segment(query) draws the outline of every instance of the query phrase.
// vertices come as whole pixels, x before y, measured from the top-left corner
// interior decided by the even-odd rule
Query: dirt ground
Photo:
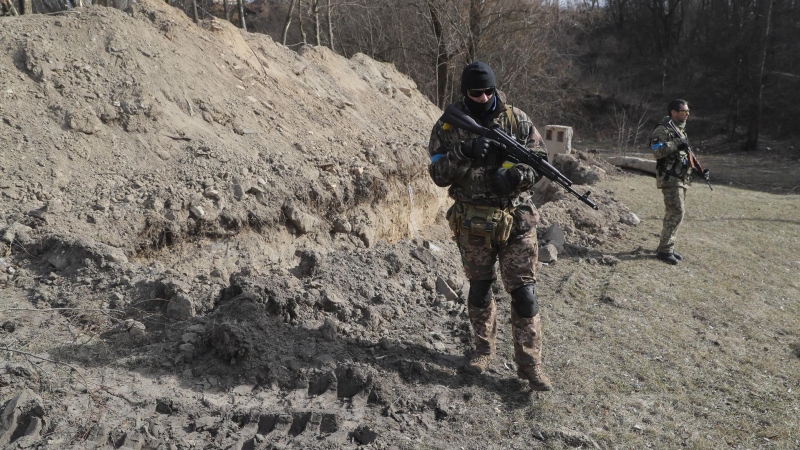
[[[545,340],[545,369],[556,384],[553,393],[532,393],[515,375],[510,338],[508,295],[495,285],[501,323],[498,354],[487,374],[472,377],[461,370],[472,341],[464,303],[468,286],[443,217],[448,198],[427,176],[427,139],[440,111],[417,91],[413,81],[390,66],[357,54],[348,60],[320,47],[289,51],[266,36],[244,33],[227,23],[210,21],[196,25],[165,3],[146,0],[125,11],[100,7],[82,8],[63,15],[0,18],[0,447],[7,449],[119,448],[123,449],[436,448],[798,448],[797,418],[800,264],[789,252],[800,240],[796,175],[776,180],[770,172],[800,165],[792,158],[751,170],[748,183],[722,162],[745,156],[712,155],[722,183],[711,200],[701,184],[691,191],[699,201],[717,204],[698,218],[733,220],[746,212],[736,202],[777,205],[759,212],[771,240],[758,241],[765,252],[778,246],[763,277],[732,282],[727,292],[687,290],[693,302],[701,291],[722,303],[714,307],[691,303],[688,320],[676,312],[687,274],[697,268],[712,280],[740,277],[741,269],[687,264],[672,272],[653,258],[659,210],[653,179],[617,170],[586,152],[558,166],[576,182],[589,184],[600,210],[593,211],[556,188],[539,190],[541,245],[556,227],[566,237],[556,260],[543,261],[539,271]],[[746,333],[759,357],[738,346],[741,321],[724,313],[728,295],[741,299],[760,288],[758,298],[782,315],[749,314]],[[696,261],[731,224],[723,223],[685,253]],[[680,379],[710,358],[705,345],[729,351],[731,358],[713,355],[714,368]],[[702,349],[681,353],[690,337],[700,335]],[[644,221],[636,226],[622,221],[632,211]],[[738,262],[725,246],[725,264]],[[679,329],[660,329],[666,321]]]

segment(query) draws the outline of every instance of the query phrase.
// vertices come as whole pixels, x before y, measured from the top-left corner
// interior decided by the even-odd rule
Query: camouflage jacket
[[[503,160],[503,155],[490,153],[484,161],[474,161],[463,154],[461,150],[461,143],[465,140],[479,136],[438,120],[432,130],[428,149],[431,162],[429,168],[429,173],[435,184],[442,187],[449,187],[448,195],[456,201],[504,207],[518,204],[524,201],[526,192],[541,176],[531,167],[525,164],[512,164]],[[485,127],[496,124],[531,150],[539,152],[546,152],[544,142],[528,116],[520,109],[506,104],[504,93],[497,91],[495,109],[487,114],[483,120],[475,120]],[[502,166],[520,172],[521,180],[513,193],[503,196],[496,194],[490,180],[490,175]],[[462,111],[467,112],[463,97],[455,105]],[[513,125],[506,111],[509,107],[514,118]]]
[[[654,130],[650,142],[654,157],[657,161],[657,188],[672,187],[685,187],[690,181],[691,170],[689,170],[688,152],[678,149],[680,135],[674,131],[668,123],[671,119],[666,116]],[[673,122],[678,130],[683,136],[688,137],[685,131],[685,124],[678,124]]]

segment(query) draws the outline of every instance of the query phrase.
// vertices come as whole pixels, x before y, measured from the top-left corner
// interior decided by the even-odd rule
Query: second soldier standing
[[[669,116],[664,117],[659,125],[654,129],[651,139],[651,149],[656,160],[657,178],[657,188],[662,191],[665,207],[665,212],[660,240],[657,250],[657,259],[676,266],[683,259],[682,255],[674,251],[678,230],[684,216],[684,205],[687,188],[691,180],[691,168],[689,160],[689,141],[685,128],[690,112],[688,102],[681,99],[677,99],[670,102],[667,107]]]
[[[528,191],[541,176],[527,164],[513,164],[504,160],[502,144],[438,120],[433,128],[429,145],[430,164],[429,173],[438,186],[449,187],[448,194],[455,201],[446,214],[459,249],[465,274],[470,283],[468,310],[474,338],[475,349],[466,365],[466,371],[478,374],[487,369],[494,355],[497,330],[497,311],[491,287],[496,278],[495,269],[498,259],[503,283],[512,298],[511,324],[513,333],[514,357],[519,377],[528,380],[533,391],[549,391],[553,386],[542,370],[542,335],[538,301],[535,292],[535,276],[538,259],[538,243],[536,229],[539,216]],[[472,62],[463,69],[461,80],[461,96],[456,106],[484,127],[498,126],[533,151],[545,152],[544,142],[528,116],[521,110],[506,104],[505,94],[498,90],[492,68],[481,62]]]

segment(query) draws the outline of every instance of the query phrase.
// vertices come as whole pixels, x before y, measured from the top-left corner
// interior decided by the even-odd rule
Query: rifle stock
[[[573,182],[566,177],[539,155],[531,151],[506,133],[498,127],[487,128],[480,125],[458,108],[451,104],[445,110],[440,120],[446,123],[496,141],[504,145],[507,159],[516,163],[523,163],[529,165],[538,173],[557,183],[584,203],[596,210],[600,208],[588,198],[592,192],[588,191],[581,195],[571,187]]]
[[[686,149],[688,155],[690,167],[694,171],[704,179],[710,189],[713,191],[713,188],[710,182],[710,177],[709,172],[704,169],[700,164],[695,155],[691,146],[689,144]],[[672,121],[673,120],[669,120],[668,124],[672,129],[678,136],[682,136],[682,135]]]

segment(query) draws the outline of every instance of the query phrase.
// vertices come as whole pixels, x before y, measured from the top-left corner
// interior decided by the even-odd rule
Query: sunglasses
[[[468,96],[476,98],[480,97],[485,94],[488,97],[492,97],[496,88],[492,87],[491,88],[479,89],[469,89],[467,90],[467,94]]]

